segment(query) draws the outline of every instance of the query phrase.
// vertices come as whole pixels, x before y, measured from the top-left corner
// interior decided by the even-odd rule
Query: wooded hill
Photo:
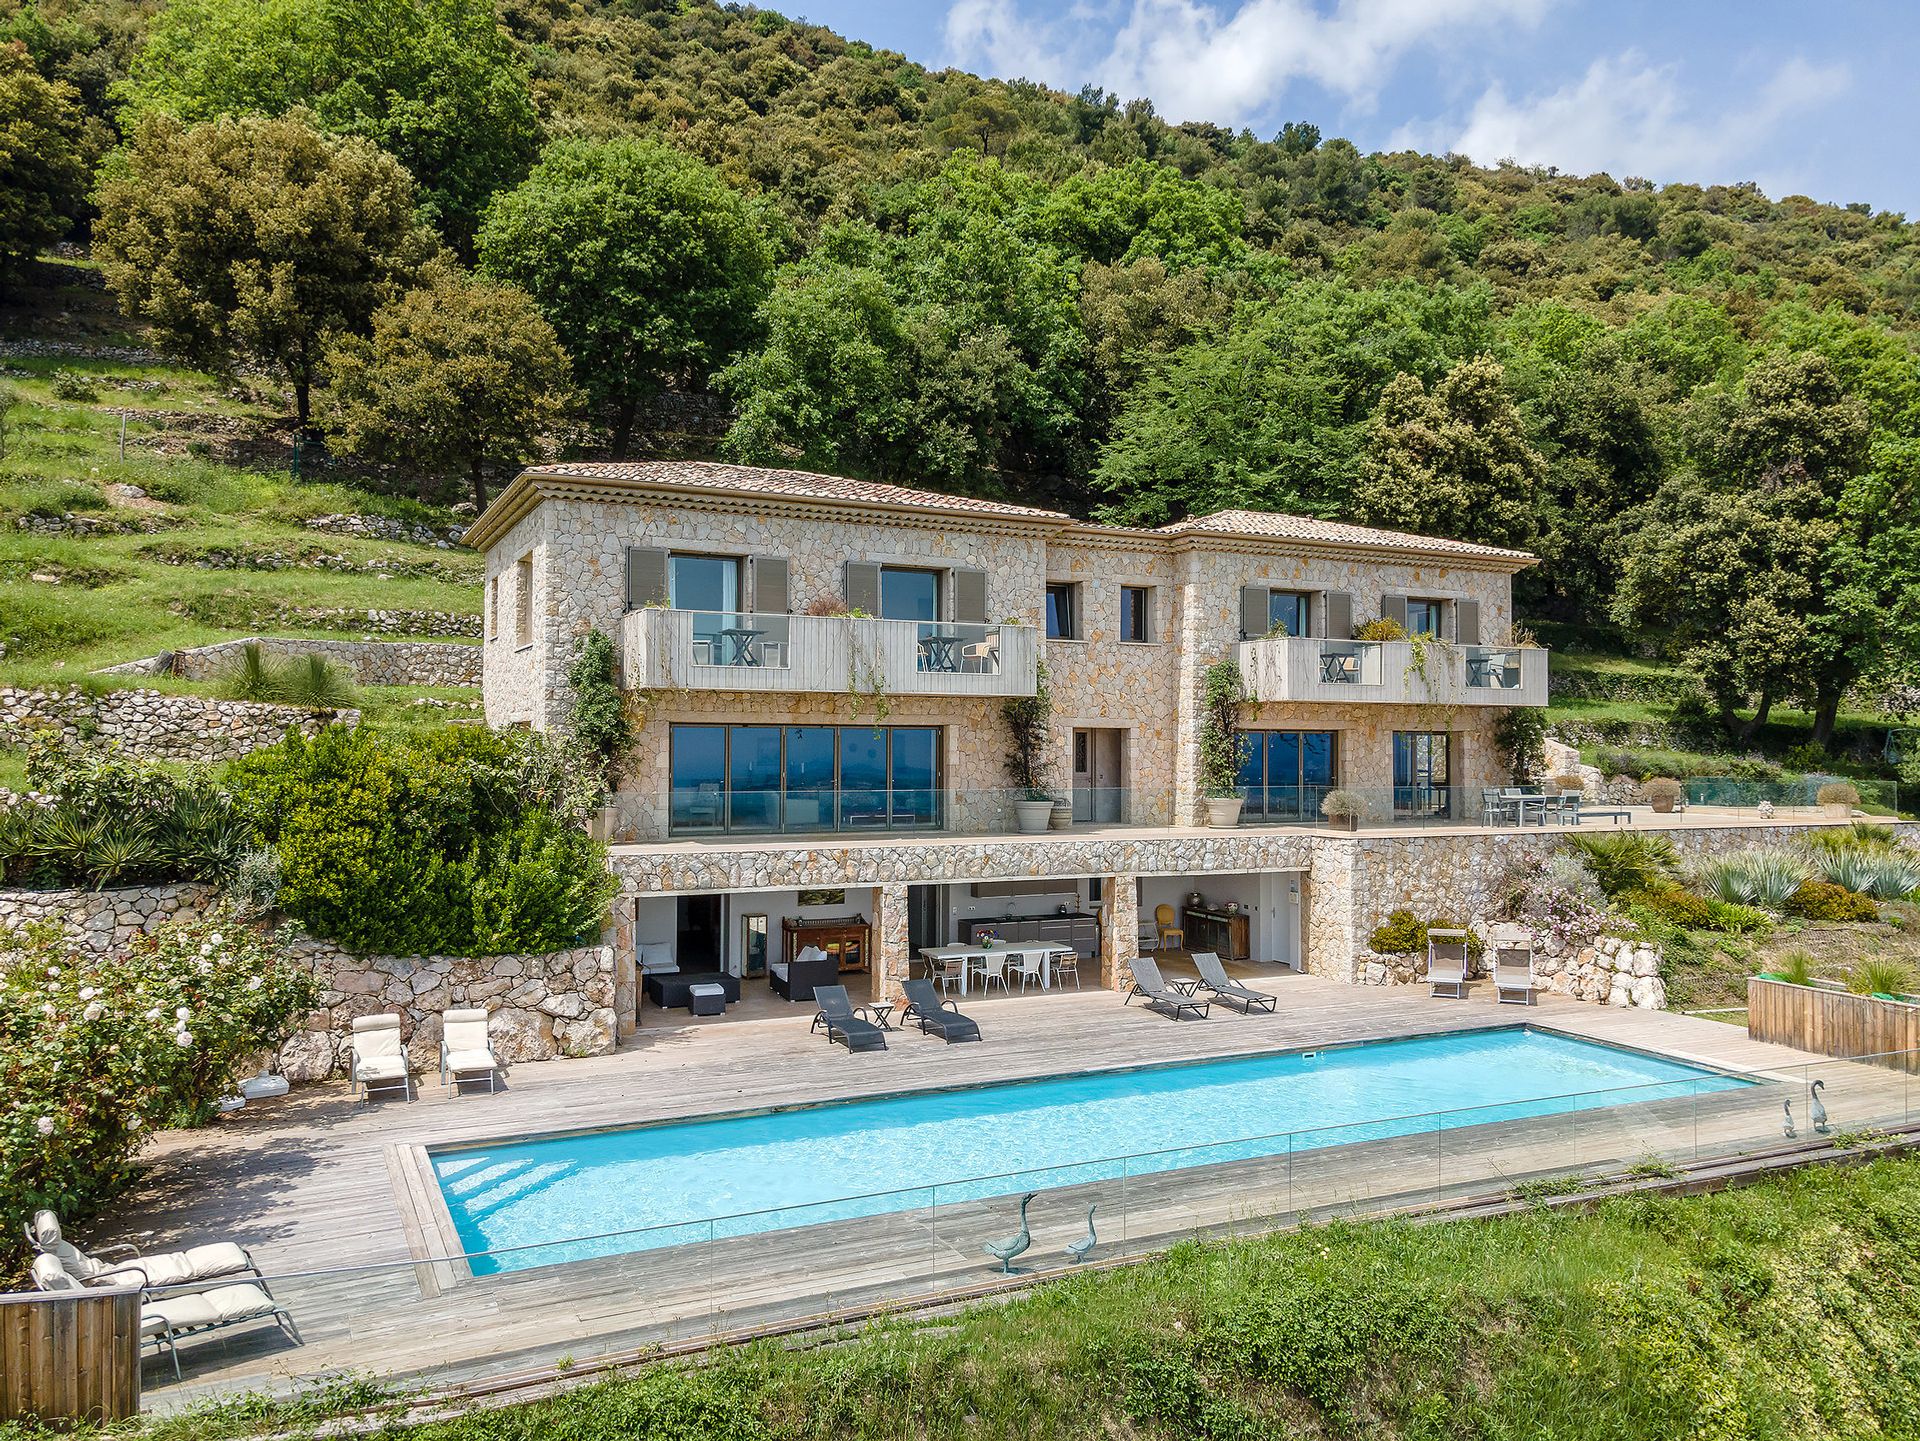
[[[524,433],[410,456],[409,387],[391,379],[467,285],[460,354],[511,331],[522,376],[547,343],[571,356],[573,378],[505,409],[580,448],[620,451],[661,394],[716,394],[727,418],[718,448],[743,459],[1011,496],[1141,525],[1235,504],[1289,509],[1534,548],[1547,562],[1522,579],[1529,614],[1682,658],[1700,681],[1699,706],[1745,740],[1774,705],[1805,705],[1824,744],[1840,704],[1913,679],[1920,646],[1920,370],[1912,340],[1920,304],[1914,228],[1899,215],[1763,195],[1753,184],[1667,185],[1407,153],[1366,155],[1302,122],[1271,136],[1160,120],[1148,102],[939,71],[770,11],[685,0],[507,0],[496,13],[480,0],[175,0],[170,4],[0,0],[5,30],[121,151],[109,167],[154,185],[194,153],[193,132],[261,112],[381,146],[405,168],[442,256],[383,241],[362,300],[327,317],[294,382],[334,446],[474,480],[523,460]],[[153,237],[181,224],[106,187],[99,220],[77,206],[128,312],[209,368],[241,342],[167,330],[179,297],[151,293]],[[376,314],[382,295],[416,284],[440,287],[433,303]],[[306,155],[283,135],[265,150]]]

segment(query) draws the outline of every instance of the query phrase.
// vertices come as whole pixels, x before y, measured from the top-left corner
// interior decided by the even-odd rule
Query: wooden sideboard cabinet
[[[1183,913],[1186,947],[1189,953],[1197,951],[1214,952],[1224,961],[1250,960],[1250,915],[1245,912],[1228,912],[1206,908],[1186,907]]]
[[[871,925],[861,914],[846,918],[813,920],[785,918],[782,923],[785,958],[790,965],[800,951],[811,945],[837,959],[841,973],[865,972],[869,969],[871,950]]]

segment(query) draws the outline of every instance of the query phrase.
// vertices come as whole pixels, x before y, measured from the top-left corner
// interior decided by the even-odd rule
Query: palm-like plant
[[[85,852],[86,872],[95,889],[104,889],[116,884],[132,881],[154,866],[160,857],[153,835],[147,828],[138,824],[106,827]]]
[[[1663,836],[1649,836],[1634,832],[1623,832],[1612,835],[1574,837],[1572,843],[1603,892],[1610,897],[1637,890],[1649,890],[1666,881],[1677,871],[1678,861],[1671,841]]]
[[[281,699],[285,692],[281,670],[258,642],[250,642],[239,649],[227,664],[221,679],[221,691],[230,699],[258,702],[273,702]]]
[[[318,709],[340,709],[352,705],[356,697],[355,686],[342,668],[318,655],[309,654],[291,660],[281,673],[282,696],[289,702]]]

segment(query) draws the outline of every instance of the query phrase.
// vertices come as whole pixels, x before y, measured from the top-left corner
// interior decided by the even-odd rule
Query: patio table
[[[744,627],[728,627],[716,632],[717,636],[727,644],[727,651],[723,664],[730,666],[755,666],[760,663],[755,644],[764,633],[763,629]]]
[[[919,643],[922,653],[922,669],[931,672],[954,672],[958,670],[957,647],[966,637],[957,633],[930,633],[920,638]]]
[[[971,977],[976,969],[976,962],[983,962],[990,953],[1006,954],[1035,951],[1043,951],[1045,959],[1041,973],[1042,989],[1050,989],[1054,956],[1072,951],[1073,947],[1061,944],[1016,944],[990,947],[959,945],[923,948],[920,955],[934,963],[957,959],[961,961],[961,995],[968,994]]]

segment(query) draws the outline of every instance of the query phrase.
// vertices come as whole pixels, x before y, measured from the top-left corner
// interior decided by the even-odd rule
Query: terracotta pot
[[[1671,797],[1662,796],[1651,798],[1649,802],[1653,811],[1660,814],[1669,814],[1674,811],[1675,803]]]

